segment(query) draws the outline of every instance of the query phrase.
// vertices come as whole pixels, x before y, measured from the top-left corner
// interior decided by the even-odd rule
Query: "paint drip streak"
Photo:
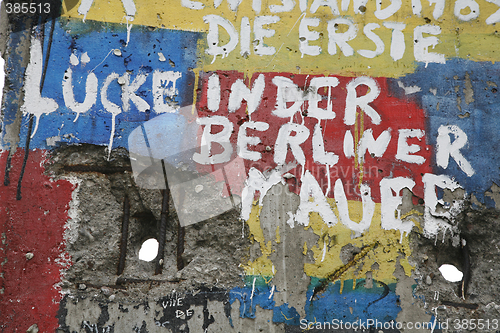
[[[18,182],[17,188],[16,199],[21,201],[22,195],[21,191],[22,187],[22,182],[24,175],[25,170],[30,148],[30,143],[32,136],[32,131],[34,118],[34,114],[30,114],[29,122],[26,141],[25,149],[25,153],[20,175]],[[55,18],[52,19],[51,29],[48,42],[46,56],[44,62],[41,81],[40,84],[40,95],[42,93],[46,75],[48,64],[50,57],[51,45],[52,45],[54,29],[55,29]],[[44,39],[43,35],[45,31],[45,25],[42,23],[41,28],[42,33],[40,38],[42,47],[44,43]],[[37,128],[39,119],[37,119]]]
[[[317,294],[323,292],[326,288],[329,282],[333,282],[341,277],[348,269],[352,267],[368,254],[372,250],[376,248],[379,244],[377,240],[377,242],[363,248],[360,253],[356,254],[353,259],[346,264],[337,269],[325,278],[323,282],[317,287],[315,289],[312,297],[314,298]]]

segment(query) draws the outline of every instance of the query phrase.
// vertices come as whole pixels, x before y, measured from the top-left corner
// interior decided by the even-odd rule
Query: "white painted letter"
[[[405,39],[404,35],[402,31],[407,25],[403,23],[389,22],[384,22],[385,27],[393,30],[392,35],[391,42],[390,55],[394,61],[400,60],[403,56],[405,51]]]
[[[300,224],[307,226],[309,223],[309,213],[313,212],[317,212],[328,226],[331,227],[338,223],[337,219],[326,199],[317,181],[308,169],[306,170],[304,175],[302,178],[302,183],[300,191],[300,204],[295,215],[295,220]],[[310,201],[310,196],[315,200]]]
[[[473,19],[475,19],[479,16],[480,12],[479,4],[473,0],[456,0],[454,9],[454,13],[456,17],[463,21],[469,21]],[[461,12],[464,9],[466,9],[469,8],[469,14],[465,15],[462,15]]]
[[[285,77],[277,76],[272,79],[273,84],[277,86],[276,104],[275,109],[271,112],[275,115],[282,118],[289,118],[293,116],[296,112],[300,111],[301,106],[304,101],[303,93],[301,89],[290,79]],[[294,102],[294,104],[287,109],[287,102]]]
[[[177,105],[171,105],[165,102],[165,96],[166,96],[173,100],[173,99],[178,93],[176,86],[176,81],[182,76],[182,72],[168,71],[162,71],[157,69],[153,73],[153,82],[152,86],[153,94],[154,106],[153,108],[156,113],[164,113],[168,112],[172,113],[177,111],[180,107]],[[168,84],[172,84],[170,88]]]
[[[309,45],[309,41],[313,41],[318,40],[320,34],[316,31],[310,31],[307,27],[312,26],[317,27],[320,22],[320,18],[308,18],[304,17],[301,21],[299,28],[300,45],[299,48],[303,58],[304,54],[314,56],[318,56],[321,52],[321,47],[316,45]]]
[[[424,230],[424,234],[428,237],[437,235],[441,230],[445,231],[452,226],[443,219],[437,217],[443,217],[451,221],[459,213],[463,202],[462,198],[455,200],[451,203],[445,203],[443,199],[437,199],[436,188],[447,189],[451,191],[461,188],[457,182],[445,175],[424,174],[422,178],[424,185],[424,194],[425,208],[424,217],[425,221]],[[438,203],[440,207],[446,207],[446,209],[437,209]]]
[[[131,84],[130,81],[130,74],[126,72],[123,76],[125,83],[121,84],[122,92],[122,96],[123,111],[128,112],[130,108],[130,101],[132,101],[140,112],[144,112],[150,108],[149,104],[135,93],[146,80],[148,74],[138,74]]]
[[[401,7],[402,5],[402,0],[392,0],[391,4],[387,7],[384,9],[381,8],[382,4],[382,0],[377,0],[376,3],[376,10],[373,14],[380,20],[384,20],[395,14]]]
[[[428,52],[429,46],[435,47],[439,43],[439,39],[433,36],[431,37],[423,37],[423,33],[435,35],[439,35],[441,33],[441,29],[439,26],[429,25],[424,25],[415,27],[414,32],[414,56],[416,61],[428,63],[445,63],[445,56],[442,54],[432,52]]]
[[[41,96],[40,85],[42,74],[42,69],[43,61],[42,57],[43,53],[42,48],[41,41],[32,36],[31,40],[30,55],[30,61],[26,69],[24,89],[25,93],[24,99],[24,103],[21,107],[22,113],[29,113],[36,117],[36,122],[35,127],[31,135],[32,138],[36,133],[41,115],[51,113],[57,110],[59,106],[54,99]]]
[[[334,111],[333,113],[330,93],[330,87],[335,87],[339,84],[339,80],[335,77],[316,77],[311,80],[309,91],[308,98],[309,103],[308,116],[313,117],[319,120],[322,119],[333,119],[337,116]],[[321,97],[318,93],[318,89],[323,87],[329,87],[328,94],[328,99],[327,108],[323,109],[318,107],[318,103],[321,101]]]
[[[87,76],[86,85],[86,95],[84,100],[82,103],[76,102],[74,94],[73,86],[72,81],[72,68],[67,68],[69,69],[65,72],[65,76],[62,83],[63,95],[66,106],[74,112],[78,114],[77,115],[74,120],[74,122],[78,119],[79,115],[88,111],[96,102],[97,98],[98,84],[98,80],[96,76],[93,72]]]
[[[238,155],[243,158],[249,160],[256,161],[261,158],[261,153],[254,151],[249,151],[247,147],[249,145],[258,145],[261,141],[259,137],[248,137],[246,131],[247,128],[253,129],[259,131],[265,131],[269,128],[269,124],[263,122],[259,122],[249,121],[240,126],[238,134],[237,151]]]
[[[385,152],[387,148],[391,138],[390,129],[383,131],[377,139],[375,140],[373,136],[373,129],[369,129],[364,131],[362,137],[359,142],[358,147],[358,160],[360,164],[364,159],[364,155],[368,152],[375,157],[382,157]]]
[[[306,126],[298,124],[292,123],[286,123],[280,127],[275,144],[274,153],[274,162],[279,165],[284,165],[286,158],[288,149],[288,145],[289,146],[295,159],[302,165],[306,164],[305,163],[305,156],[302,149],[299,145],[306,141],[309,136],[309,130]],[[291,135],[292,132],[296,132],[294,136]]]
[[[383,53],[385,48],[384,44],[381,38],[372,31],[373,30],[381,27],[380,26],[380,25],[376,23],[369,23],[367,24],[366,24],[363,30],[364,34],[375,44],[376,48],[374,51],[370,50],[358,50],[357,52],[362,56],[368,58],[373,58]]]
[[[324,141],[319,122],[315,125],[312,142],[313,148],[313,158],[315,162],[332,166],[339,162],[339,156],[338,156],[331,152],[325,152],[324,145]]]
[[[409,155],[420,151],[420,146],[415,144],[409,145],[407,143],[407,138],[414,137],[419,139],[424,136],[424,131],[417,129],[399,129],[398,146],[396,155],[396,159],[410,163],[422,164],[425,160],[424,156],[414,155]]]
[[[228,108],[228,112],[233,112],[237,110],[241,107],[241,102],[245,99],[247,103],[248,113],[250,115],[256,110],[260,103],[265,87],[265,79],[263,74],[260,74],[254,82],[251,90],[244,84],[243,80],[239,79],[234,82],[231,87],[231,92],[229,97]]]
[[[209,24],[209,30],[207,36],[208,49],[206,51],[207,54],[215,56],[212,62],[214,62],[217,55],[222,55],[223,58],[229,54],[233,50],[234,50],[238,43],[238,34],[231,22],[219,16],[215,15],[208,15],[203,18],[205,23]],[[229,42],[223,46],[218,46],[219,40],[219,26],[225,29],[228,34],[230,38]]]
[[[367,77],[358,77],[350,81],[347,87],[347,92],[344,122],[347,125],[351,125],[355,124],[357,108],[359,106],[363,112],[369,116],[374,124],[378,125],[381,121],[380,115],[368,104],[374,101],[380,95],[380,89],[377,83],[373,78]],[[368,86],[369,90],[366,95],[358,97],[357,95],[356,88],[360,85],[364,85]]]
[[[316,13],[320,6],[327,6],[330,8],[333,15],[338,15],[340,14],[336,0],[314,0],[310,8],[310,12],[312,13]]]
[[[363,183],[360,188],[361,192],[362,200],[363,212],[363,216],[362,220],[358,223],[351,220],[349,216],[349,211],[348,202],[344,191],[344,187],[341,179],[337,179],[334,188],[334,194],[341,222],[347,227],[359,235],[355,235],[359,237],[361,233],[369,228],[374,214],[375,208],[375,204],[371,198],[371,190],[369,186]]]
[[[485,22],[490,25],[495,23],[500,22],[500,9],[498,10],[487,18]],[[500,0],[485,0],[498,6],[500,6]]]
[[[276,51],[274,46],[264,46],[264,37],[268,38],[274,36],[276,30],[270,29],[264,29],[263,26],[270,24],[276,23],[281,19],[277,16],[256,16],[254,23],[254,43],[257,43],[254,46],[254,53],[260,56],[267,55],[273,55]]]
[[[220,103],[221,95],[220,81],[219,76],[215,73],[210,76],[208,80],[207,97],[207,106],[209,110],[213,112],[218,111]]]
[[[337,44],[344,55],[345,56],[351,56],[355,53],[353,49],[347,42],[355,38],[357,34],[357,28],[353,21],[343,18],[338,18],[328,21],[327,29],[329,37],[328,46],[328,54],[333,55],[337,53]],[[348,25],[348,30],[343,33],[337,33],[337,27],[341,24]]]
[[[460,149],[466,145],[468,140],[466,133],[461,130],[458,126],[454,125],[444,126],[446,125],[441,125],[438,130],[438,136],[436,140],[436,164],[445,169],[448,167],[449,157],[452,157],[456,162],[462,171],[466,173],[470,178],[475,172],[471,165],[460,152]],[[450,134],[454,135],[455,139],[452,144]]]
[[[202,126],[205,125],[204,129],[201,140],[202,140],[200,149],[200,153],[194,153],[193,160],[197,163],[205,165],[223,163],[230,161],[231,156],[233,149],[229,139],[232,133],[233,125],[226,117],[220,116],[214,116],[212,117],[198,118],[197,123]],[[221,154],[214,155],[211,152],[211,146],[213,142],[220,144],[224,150]],[[219,132],[214,134],[211,133],[212,129],[212,125],[222,125],[223,129]]]
[[[402,202],[402,198],[399,194],[403,188],[407,188],[411,191],[415,184],[415,183],[412,179],[403,177],[398,177],[394,178],[385,178],[380,181],[381,205],[381,227],[386,230],[392,230],[390,229],[400,230],[402,239],[404,233],[410,233],[414,224],[412,221],[403,222],[400,216],[401,212],[398,207]],[[391,194],[394,191],[396,195]],[[395,212],[397,212],[397,217],[395,216]]]

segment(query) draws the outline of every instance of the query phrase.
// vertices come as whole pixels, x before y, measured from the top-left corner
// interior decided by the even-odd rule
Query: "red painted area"
[[[0,156],[0,166],[2,183],[0,185],[0,224],[1,246],[0,257],[2,277],[0,281],[3,292],[0,296],[0,332],[25,332],[32,324],[37,324],[40,332],[54,332],[59,325],[56,316],[61,298],[58,285],[61,280],[61,269],[67,268],[71,262],[69,256],[65,251],[66,246],[63,236],[64,226],[68,218],[68,210],[74,185],[67,181],[62,180],[54,181],[44,173],[45,152],[39,149],[30,151],[22,183],[22,200],[16,200],[17,184],[23,162],[24,150],[18,149],[12,158],[9,186],[4,186],[3,179],[8,152],[3,152]],[[25,257],[29,251],[35,256],[30,260]]]
[[[382,93],[370,104],[382,118],[380,124],[374,124],[369,116],[365,115],[358,106],[356,125],[345,125],[344,118],[347,92],[346,85],[355,78],[336,76],[340,83],[331,89],[330,96],[336,118],[321,121],[325,151],[334,153],[339,156],[339,162],[330,168],[330,181],[331,191],[326,195],[333,198],[333,188],[336,180],[340,178],[344,185],[346,196],[352,200],[360,200],[359,190],[360,180],[371,187],[371,193],[374,200],[380,202],[379,181],[386,177],[410,177],[417,183],[412,192],[419,197],[423,197],[423,184],[421,178],[422,174],[431,172],[431,159],[432,147],[427,144],[425,135],[422,139],[412,138],[407,139],[407,145],[418,145],[421,150],[414,154],[425,158],[425,162],[421,164],[409,163],[396,159],[399,133],[398,129],[419,129],[425,132],[426,127],[425,112],[413,101],[405,97],[399,98],[392,96],[387,78],[374,78]],[[263,155],[259,161],[245,161],[246,172],[253,166],[263,172],[276,166],[274,159],[274,147],[279,129],[284,124],[290,122],[290,118],[282,118],[271,113],[275,108],[277,96],[277,86],[271,81],[275,76],[289,77],[303,92],[308,89],[311,79],[319,76],[284,73],[263,73],[265,77],[265,90],[258,108],[251,116],[251,120],[269,123],[269,129],[263,132],[249,129],[247,132],[249,136],[258,136],[262,142],[255,146],[249,146],[249,150],[258,151]],[[228,117],[235,127],[230,140],[236,148],[239,127],[249,119],[246,102],[242,102],[240,109],[233,112],[228,112],[228,104],[232,84],[238,79],[243,79],[247,87],[252,87],[254,81],[261,73],[253,73],[251,78],[245,78],[243,73],[233,71],[217,72],[220,78],[221,94],[219,110],[212,112],[207,108],[207,91],[208,79],[212,73],[200,73],[201,88],[197,106],[199,117],[208,117],[217,115]],[[350,130],[355,139],[360,140],[363,131],[373,129],[373,136],[376,140],[382,132],[389,129],[391,133],[391,139],[385,153],[380,157],[372,156],[367,152],[362,166],[358,165],[353,157],[345,157],[343,144],[346,131]],[[324,191],[328,188],[327,169],[325,165],[314,162],[312,151],[312,138],[317,119],[307,116],[309,101],[302,104],[301,112],[294,113],[293,122],[305,125],[310,131],[309,137],[301,146],[306,158],[305,168],[312,173]],[[297,177],[289,181],[290,189],[297,193],[300,189],[300,179],[302,172],[302,165],[290,171]],[[329,88],[320,88],[318,92],[322,97],[319,107],[326,108],[329,92]],[[367,93],[367,86],[358,86],[357,95],[362,96]],[[293,162],[294,158],[289,148],[286,162]],[[234,149],[233,158],[237,155]]]

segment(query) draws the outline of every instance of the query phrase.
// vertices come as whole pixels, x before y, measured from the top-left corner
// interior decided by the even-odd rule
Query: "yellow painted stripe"
[[[259,15],[274,15],[280,18],[280,22],[263,27],[276,30],[274,36],[264,39],[265,46],[275,46],[276,54],[267,56],[258,56],[252,50],[247,58],[240,55],[240,44],[225,59],[218,55],[214,62],[213,56],[202,53],[201,70],[235,70],[252,72],[263,71],[281,71],[307,73],[324,73],[333,72],[344,75],[363,75],[397,77],[413,71],[416,65],[413,50],[414,30],[416,26],[428,24],[439,26],[442,32],[436,36],[440,43],[434,48],[429,48],[430,52],[444,54],[447,59],[457,57],[478,61],[500,61],[499,36],[496,25],[486,24],[486,20],[500,8],[496,5],[483,0],[478,0],[480,11],[478,18],[467,22],[460,21],[454,14],[455,1],[446,1],[443,15],[437,20],[433,19],[434,6],[429,6],[427,0],[421,0],[423,9],[420,16],[413,15],[411,0],[404,0],[401,9],[395,14],[384,20],[380,20],[375,17],[375,1],[368,1],[364,14],[354,14],[352,0],[348,12],[341,12],[341,16],[352,19],[358,26],[358,33],[356,38],[349,42],[355,51],[364,49],[375,50],[375,44],[363,34],[364,24],[377,23],[381,27],[373,31],[384,41],[385,50],[382,54],[372,59],[368,59],[356,53],[352,56],[345,57],[338,48],[336,56],[328,54],[328,40],[327,21],[336,17],[328,7],[320,7],[315,14],[310,13],[310,7],[315,1],[309,0],[305,16],[320,18],[319,27],[309,27],[309,30],[321,33],[320,39],[309,44],[321,46],[323,52],[317,56],[301,55],[299,48],[299,30],[300,20],[304,17],[299,8],[299,0],[292,11],[283,13],[271,13],[268,6],[281,4],[278,0],[262,1],[262,9]],[[132,23],[161,28],[203,32],[208,32],[208,24],[204,23],[203,17],[207,15],[218,15],[231,22],[239,32],[242,17],[248,17],[252,28],[256,16],[251,0],[242,0],[236,12],[231,11],[226,0],[214,9],[214,1],[198,0],[205,7],[199,11],[181,6],[181,0],[156,0],[134,0],[137,11]],[[95,0],[87,15],[88,20],[119,23],[126,24],[126,14],[121,0]],[[395,61],[390,57],[392,31],[382,25],[387,22],[399,22],[407,24],[404,30],[406,49],[404,56],[401,60]],[[63,16],[83,19],[83,15],[78,14],[79,4]],[[382,8],[387,7],[391,2],[384,0]],[[467,14],[470,9],[464,9],[461,14]],[[220,46],[225,43],[221,39]],[[339,8],[342,1],[338,1]]]

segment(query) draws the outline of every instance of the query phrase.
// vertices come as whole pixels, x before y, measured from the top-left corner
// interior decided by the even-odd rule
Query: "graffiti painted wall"
[[[423,332],[498,331],[500,306],[495,272],[500,268],[497,229],[500,204],[499,113],[498,79],[500,3],[492,0],[421,1],[315,0],[200,0],[150,1],[142,0],[69,0],[22,4],[6,1],[2,6],[2,52],[6,65],[0,134],[1,332],[295,332],[310,331]],[[148,261],[140,256],[142,243],[155,238],[158,249]],[[440,269],[443,264],[453,265],[461,272],[454,281]]]

